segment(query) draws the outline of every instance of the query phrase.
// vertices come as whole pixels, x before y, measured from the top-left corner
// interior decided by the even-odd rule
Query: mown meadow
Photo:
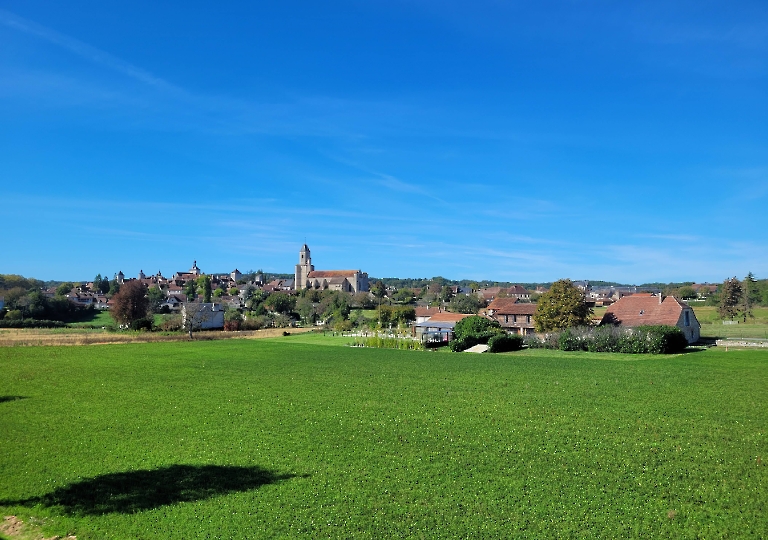
[[[257,538],[262,537],[397,538],[620,538],[768,538],[768,351],[709,350],[670,356],[599,354],[536,350],[494,355],[391,350],[346,347],[344,338],[303,335],[269,339],[0,349],[0,512],[37,524],[47,535],[73,533],[79,540],[105,538]]]

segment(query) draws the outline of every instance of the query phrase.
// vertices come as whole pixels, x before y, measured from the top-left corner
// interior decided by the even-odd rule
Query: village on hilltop
[[[104,278],[74,286],[63,295],[78,308],[108,310],[113,307],[119,290],[128,284],[141,285],[145,295],[151,299],[151,311],[158,314],[181,314],[181,326],[188,327],[190,318],[197,319],[197,329],[242,329],[275,326],[315,325],[347,330],[370,323],[359,314],[375,309],[375,325],[407,327],[412,336],[423,341],[450,340],[456,323],[467,317],[477,315],[496,321],[509,334],[532,335],[536,328],[537,298],[546,293],[548,288],[539,286],[530,291],[521,285],[473,287],[436,283],[417,288],[387,286],[379,280],[372,284],[367,273],[360,270],[316,270],[308,246],[303,244],[292,278],[280,277],[266,281],[262,272],[241,273],[237,268],[228,273],[205,273],[194,261],[190,269],[166,277],[159,271],[152,276],[140,271],[136,277],[127,277],[120,269],[111,281]],[[594,286],[586,281],[574,281],[572,285],[580,290],[585,304],[591,308],[608,308],[592,323],[633,326],[661,324],[680,327],[689,343],[699,340],[699,324],[693,311],[682,298],[663,295],[660,288],[627,286]],[[705,296],[716,291],[717,285],[693,284],[690,288],[698,295]],[[60,285],[41,291],[48,299],[63,294]],[[357,320],[349,320],[355,309]]]

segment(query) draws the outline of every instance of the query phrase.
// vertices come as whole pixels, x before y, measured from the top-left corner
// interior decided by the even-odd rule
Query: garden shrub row
[[[660,325],[658,326],[643,326],[632,328],[608,326],[603,326],[594,328],[586,327],[572,328],[546,334],[542,336],[526,336],[525,344],[530,348],[558,349],[564,351],[610,352],[634,354],[670,354],[682,352],[688,345],[687,340],[680,329],[674,326]]]

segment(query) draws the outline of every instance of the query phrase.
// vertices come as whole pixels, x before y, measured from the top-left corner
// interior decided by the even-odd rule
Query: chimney
[[[663,296],[661,292],[658,294],[659,300],[659,304],[662,304],[663,298]]]

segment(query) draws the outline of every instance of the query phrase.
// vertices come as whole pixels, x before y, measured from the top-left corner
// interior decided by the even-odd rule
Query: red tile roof
[[[353,277],[359,271],[355,270],[333,270],[331,271],[313,271],[308,274],[308,278],[320,278],[349,277]]]
[[[464,314],[448,312],[441,312],[435,314],[430,317],[429,322],[457,322],[467,317],[472,316],[471,314]]]
[[[682,312],[686,308],[690,309],[688,305],[672,296],[664,297],[662,303],[659,296],[651,293],[638,293],[623,297],[608,308],[602,319],[601,324],[619,324],[630,327],[646,325],[677,325]]]
[[[528,303],[518,303],[516,298],[496,298],[488,305],[487,310],[493,310],[495,314],[506,314],[529,315],[533,315],[536,309],[536,304]]]
[[[415,317],[429,317],[442,312],[442,310],[438,307],[415,307]]]

